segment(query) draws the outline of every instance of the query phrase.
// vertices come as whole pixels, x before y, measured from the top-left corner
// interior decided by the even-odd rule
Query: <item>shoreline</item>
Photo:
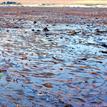
[[[107,5],[97,5],[91,4],[93,5],[87,4],[83,5],[0,5],[0,7],[36,7],[34,8],[39,7],[69,7],[67,8],[71,7],[74,8],[72,7],[76,8],[74,7],[81,8],[107,8]]]

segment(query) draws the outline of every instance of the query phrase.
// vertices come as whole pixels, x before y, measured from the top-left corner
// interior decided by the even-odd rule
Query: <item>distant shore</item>
[[[1,5],[0,3],[0,6],[8,6],[6,7],[11,6],[12,8],[12,6],[16,7],[14,6],[19,6],[19,7],[23,6],[24,7],[79,7],[92,8],[107,8],[107,5],[105,4],[87,4],[81,5],[83,4],[78,5],[80,4],[74,5],[70,4],[72,5],[64,5],[50,4],[42,4],[28,5],[22,5],[24,4],[18,5]]]

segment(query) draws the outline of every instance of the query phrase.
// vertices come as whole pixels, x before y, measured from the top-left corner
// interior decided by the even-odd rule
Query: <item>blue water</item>
[[[15,107],[19,106],[24,107],[63,107],[67,104],[74,107],[84,107],[82,106],[89,107],[92,105],[101,106],[107,102],[106,98],[107,94],[106,87],[107,89],[107,82],[106,84],[107,79],[106,74],[107,76],[107,66],[106,68],[107,60],[106,47],[103,47],[102,44],[107,44],[107,34],[103,32],[98,35],[95,30],[96,29],[107,31],[107,26],[103,26],[91,25],[87,28],[87,24],[83,25],[77,24],[59,24],[53,25],[47,23],[49,31],[48,33],[41,30],[46,27],[46,23],[42,22],[38,22],[35,26],[32,21],[23,21],[19,23],[23,28],[5,28],[1,28],[0,33],[0,73],[0,105],[6,105],[10,107]],[[70,35],[69,32],[75,30],[77,33],[74,35]],[[32,28],[36,30],[32,32]],[[40,32],[36,32],[39,28]],[[10,31],[7,33],[7,29]],[[103,50],[106,53],[102,53]],[[50,85],[46,85],[47,82]]]

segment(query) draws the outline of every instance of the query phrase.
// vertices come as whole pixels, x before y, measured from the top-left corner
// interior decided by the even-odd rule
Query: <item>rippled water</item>
[[[78,24],[50,24],[43,22],[38,22],[35,24],[31,21],[27,20],[27,21],[18,21],[20,28],[0,28],[0,88],[0,103],[1,107],[61,107],[96,107],[101,106],[99,107],[107,106],[107,90],[106,92],[107,86],[107,55],[107,26],[87,24],[82,25]],[[68,32],[74,31],[72,30],[76,30],[76,34],[72,35]],[[46,27],[50,30],[46,32],[42,28]],[[102,30],[99,32],[97,32],[96,29]]]

